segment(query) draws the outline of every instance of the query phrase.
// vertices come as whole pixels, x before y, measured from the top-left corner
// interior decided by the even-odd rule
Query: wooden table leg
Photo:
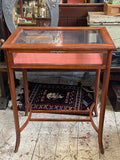
[[[10,88],[11,96],[12,100],[13,110],[15,125],[16,135],[16,139],[15,152],[19,151],[18,150],[18,149],[20,142],[20,132],[19,119],[17,105],[16,96],[15,83],[13,70],[9,64],[8,66],[8,61],[11,61],[12,57],[12,53],[6,52],[6,55],[7,59],[6,57],[7,66],[8,76]]]
[[[25,68],[23,71],[23,80],[24,88],[25,102],[25,116],[29,115],[28,114],[29,106],[29,97],[28,88],[27,75],[27,71]]]
[[[20,142],[20,132],[19,121],[18,112],[16,99],[16,95],[15,86],[14,77],[13,70],[9,68],[9,73],[8,74],[9,78],[10,88],[11,95],[13,107],[14,119],[15,123],[16,135],[16,141],[15,152],[19,151],[18,150],[18,149]]]
[[[98,97],[99,89],[100,79],[100,75],[101,69],[97,69],[96,71],[96,75],[95,88],[95,97],[94,95],[95,103],[95,110],[94,108],[95,112],[95,116],[98,116],[97,106],[98,104]]]
[[[109,81],[110,71],[111,61],[112,55],[112,51],[109,51],[108,54],[107,60],[107,64],[106,68],[104,72],[103,81],[102,92],[101,103],[100,114],[99,123],[98,136],[98,140],[100,152],[103,154],[104,152],[102,140],[103,130],[104,119],[105,111],[107,96]]]

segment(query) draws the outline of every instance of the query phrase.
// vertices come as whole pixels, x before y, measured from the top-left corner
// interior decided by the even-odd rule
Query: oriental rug
[[[31,83],[30,81],[29,86],[29,100],[31,104],[33,110],[89,110],[90,107],[93,102],[94,94],[90,87],[84,86],[79,85],[81,84],[75,85],[56,84],[49,84],[35,83]],[[23,94],[19,94],[17,99],[18,109],[20,111],[24,111],[25,109],[25,105],[24,92]]]

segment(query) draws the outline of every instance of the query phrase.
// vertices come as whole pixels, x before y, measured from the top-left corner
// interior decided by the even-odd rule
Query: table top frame
[[[56,51],[67,51],[72,52],[79,51],[87,51],[85,52],[92,50],[90,51],[99,50],[107,50],[114,49],[116,48],[110,36],[105,27],[17,27],[17,28],[8,39],[4,44],[2,47],[2,49],[10,49],[10,50],[14,49],[15,52],[34,52]],[[101,35],[105,43],[103,44],[59,44],[61,45],[57,44],[16,44],[14,43],[15,41],[18,37],[22,31],[23,29],[32,30],[30,29],[36,30],[40,29],[41,30],[75,30],[100,30]]]

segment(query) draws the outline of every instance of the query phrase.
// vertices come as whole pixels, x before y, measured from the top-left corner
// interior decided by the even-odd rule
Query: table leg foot
[[[103,154],[104,154],[104,150],[103,146],[100,147],[99,145],[100,153]]]
[[[101,154],[104,154],[104,150],[102,140],[101,140],[98,138],[99,149]]]
[[[20,134],[19,134],[16,140],[16,143],[14,152],[16,153],[18,150],[20,143]]]

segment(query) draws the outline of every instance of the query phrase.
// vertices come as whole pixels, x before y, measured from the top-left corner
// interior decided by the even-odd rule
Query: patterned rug
[[[82,88],[80,84],[76,85],[72,85],[56,84],[51,84],[33,83],[29,83],[29,100],[31,104],[33,110],[89,110],[90,107],[93,102],[93,98],[94,96],[93,92],[90,87],[82,86]],[[18,109],[18,110],[23,111],[25,110],[25,105],[24,92],[23,94],[19,94],[17,99]]]

